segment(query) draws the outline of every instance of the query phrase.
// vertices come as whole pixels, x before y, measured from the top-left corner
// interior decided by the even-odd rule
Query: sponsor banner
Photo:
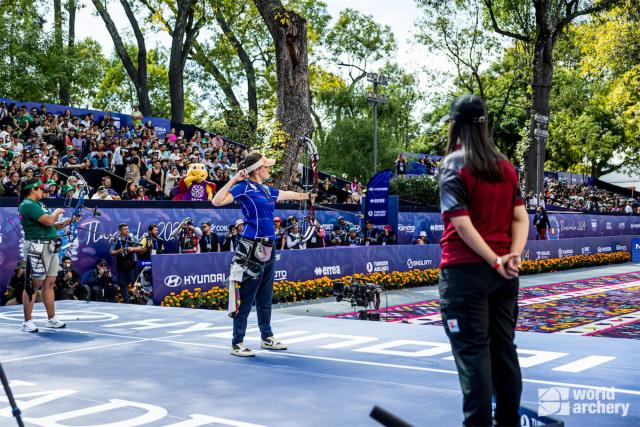
[[[580,255],[589,255],[601,253],[626,252],[630,252],[632,236],[620,236],[616,237],[580,238],[569,239],[540,241],[528,241],[523,252],[523,260],[543,260],[553,258],[559,258]]]
[[[632,258],[632,262],[636,263],[640,262],[640,239],[632,239],[631,244],[632,250],[631,248]]]
[[[128,224],[131,232],[136,238],[141,238],[151,223],[158,224],[160,238],[164,240],[168,254],[177,252],[177,242],[168,238],[184,217],[191,217],[198,226],[204,219],[210,220],[219,236],[223,239],[228,226],[242,215],[238,209],[210,209],[206,203],[203,209],[178,207],[182,204],[176,202],[175,208],[106,207],[100,208],[101,216],[97,218],[84,214],[78,225],[91,231],[80,230],[78,238],[63,254],[72,257],[75,270],[82,275],[94,267],[98,258],[105,258],[110,265],[111,271],[115,272],[114,258],[110,256],[110,245],[106,235],[117,234],[118,224],[124,222]],[[407,244],[413,241],[422,230],[426,230],[430,243],[438,243],[443,227],[439,213],[400,212],[398,228],[399,245],[390,252],[378,252],[385,255],[377,258],[373,253],[352,251],[363,255],[350,259],[331,260],[334,248],[320,249],[326,258],[314,264],[299,263],[312,274],[304,277],[310,278],[321,277],[315,274],[316,267],[324,267],[322,275],[333,277],[360,272],[406,271],[411,268],[438,267],[440,254],[438,246],[426,256],[420,256],[425,253],[424,246],[415,248]],[[544,259],[558,256],[558,249],[563,248],[562,256],[569,256],[572,249],[574,255],[583,254],[607,253],[622,250],[632,250],[630,236],[600,240],[596,243],[579,239],[566,239],[567,233],[561,232],[561,239],[552,241],[563,245],[550,245],[546,242],[530,241],[527,247],[535,247],[534,252],[529,253],[530,259]],[[7,286],[18,261],[22,259],[22,230],[17,215],[17,207],[0,207],[0,290]],[[640,217],[593,217],[569,214],[552,216],[562,220],[565,225],[581,221],[586,224],[585,233],[592,234],[592,222],[598,230],[605,231],[607,219],[614,225],[612,232],[622,231],[630,235],[640,235]],[[330,212],[317,209],[316,214],[326,230],[331,230],[339,215],[344,217],[356,225],[360,219],[354,214]],[[276,280],[298,280],[291,270],[276,267]],[[301,210],[276,209],[276,214],[285,217],[289,215],[302,216]],[[226,273],[229,263],[225,261],[225,269],[210,273]],[[624,231],[615,225],[622,222],[626,224]],[[51,207],[61,206],[61,201],[51,202]],[[580,241],[581,244],[567,244],[572,240]],[[346,267],[349,263],[355,265],[354,270]],[[394,195],[390,199],[390,205],[394,203]],[[381,248],[373,245],[372,250]],[[390,214],[395,215],[393,208]]]
[[[561,214],[549,214],[549,220],[551,224],[551,229],[547,231],[547,239],[552,240],[571,238],[608,236],[618,236],[640,234],[640,216],[585,215],[581,214],[563,213]],[[428,243],[439,243],[445,228],[440,214],[433,212],[399,212],[397,235],[399,244],[408,244],[414,242],[422,231],[426,231]],[[536,229],[530,225],[528,240],[537,240]],[[533,215],[529,214],[530,224],[533,224]]]
[[[305,281],[326,276],[333,279],[348,275],[435,268],[439,266],[441,254],[439,244],[424,245],[369,246],[363,247],[343,247],[305,250],[303,257],[299,251],[279,251],[276,255],[276,267],[275,280]],[[193,290],[197,287],[205,289],[222,284],[228,273],[232,257],[231,253],[208,253],[204,254],[175,254],[152,256],[153,270],[154,301],[157,305],[171,292],[178,293],[184,289]],[[529,241],[523,253],[523,260],[540,260],[565,257],[581,254],[610,253],[616,251],[626,251],[630,248],[631,236],[616,237],[565,239],[561,241]]]
[[[164,240],[167,253],[177,253],[177,240],[170,240],[171,233],[179,226],[181,220],[190,216],[198,227],[205,218],[213,223],[214,232],[223,240],[229,224],[232,224],[243,215],[239,209],[211,209],[207,203],[203,209],[189,208],[179,208],[180,202],[175,202],[176,208],[151,208],[129,207],[123,208],[99,207],[101,216],[97,218],[85,213],[79,222],[79,227],[90,230],[79,230],[78,237],[69,248],[60,254],[72,257],[74,269],[81,275],[94,268],[97,260],[103,257],[110,265],[111,272],[115,272],[115,260],[110,254],[110,244],[106,236],[118,234],[118,224],[123,222],[128,224],[131,233],[138,239],[142,238],[149,225],[154,223],[158,225],[160,238]],[[0,207],[0,291],[7,286],[18,261],[22,259],[23,239],[22,227],[17,216],[17,207]],[[344,212],[338,213],[316,209],[316,215],[320,221],[331,229],[339,216],[344,216],[347,221],[358,224],[360,220],[357,215]],[[276,214],[286,218],[289,214],[300,218],[304,213],[299,210],[285,209],[276,209]],[[276,277],[283,281],[286,277],[286,273],[278,272]],[[50,203],[50,207],[61,206],[62,201]],[[66,209],[69,214],[72,209]]]
[[[302,258],[300,251],[279,251],[276,255],[276,267],[275,280],[303,281],[327,276],[332,279],[357,273],[365,273],[399,271],[406,271],[417,269],[436,268],[440,261],[440,249],[438,245],[414,246],[399,246],[343,247],[305,250]],[[208,289],[213,286],[221,286],[228,274],[233,254],[229,253],[207,253],[203,254],[175,254],[157,255],[152,257],[153,275],[154,303],[158,304],[172,292],[178,293],[185,289],[192,291],[196,288]]]
[[[365,199],[365,219],[371,221],[371,223],[381,228],[388,223],[388,211],[389,205],[388,201],[389,193],[389,185],[390,181],[393,176],[393,171],[389,168],[378,173],[371,178],[367,185],[367,195]]]

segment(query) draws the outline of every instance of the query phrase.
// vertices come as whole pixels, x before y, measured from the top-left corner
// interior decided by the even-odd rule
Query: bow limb
[[[89,192],[86,181],[82,181],[83,185],[80,189],[76,204],[71,214],[71,218],[67,234],[68,238],[67,244],[64,245],[63,249],[65,249],[71,245],[78,237],[78,221],[80,220],[83,208],[84,209],[92,211],[94,217],[101,215],[97,212],[97,207],[93,208],[84,207],[84,202]],[[72,199],[69,199],[69,203],[68,207],[70,207]],[[66,199],[65,200],[65,206],[67,206]]]
[[[303,137],[303,140],[306,144],[307,151],[309,156],[309,164],[312,175],[312,185],[311,192],[317,194],[319,190],[319,179],[317,166],[317,162],[319,159],[317,148],[311,139],[307,137]],[[315,206],[314,201],[309,201],[308,216],[310,223],[302,238],[302,242],[305,243],[313,237],[317,227],[315,219]]]

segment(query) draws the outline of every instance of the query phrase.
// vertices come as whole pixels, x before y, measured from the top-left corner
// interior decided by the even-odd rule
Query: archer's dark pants
[[[244,278],[240,285],[240,303],[237,315],[233,320],[233,333],[232,344],[234,345],[243,342],[248,322],[248,318],[255,301],[259,329],[263,340],[274,335],[270,324],[272,308],[273,285],[275,270],[275,256],[276,250],[274,249],[270,260],[263,265],[260,274],[255,278],[251,278],[244,274]]]
[[[468,427],[473,426],[492,426],[492,395],[496,400],[495,420],[499,426],[519,426],[518,410],[522,388],[521,374],[514,341],[515,329],[518,311],[517,300],[519,283],[519,279],[506,280],[486,263],[473,263],[446,267],[441,271],[439,286],[442,316],[446,333],[449,338],[458,372],[463,398],[464,425]]]

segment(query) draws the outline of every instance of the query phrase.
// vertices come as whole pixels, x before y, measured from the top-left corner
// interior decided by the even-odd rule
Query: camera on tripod
[[[382,287],[374,283],[354,280],[350,283],[346,283],[338,280],[333,282],[333,294],[338,302],[345,300],[350,302],[355,311],[356,307],[364,307],[364,310],[359,310],[359,320],[380,321],[380,314],[376,312],[371,312],[368,310],[378,310],[380,306],[380,295],[383,291]]]

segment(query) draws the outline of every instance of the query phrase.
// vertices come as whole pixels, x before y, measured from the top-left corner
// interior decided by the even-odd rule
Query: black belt
[[[245,241],[253,245],[257,243],[261,243],[269,245],[273,245],[273,241],[266,237],[256,238],[258,239],[253,239],[246,237],[243,236],[239,239]]]

